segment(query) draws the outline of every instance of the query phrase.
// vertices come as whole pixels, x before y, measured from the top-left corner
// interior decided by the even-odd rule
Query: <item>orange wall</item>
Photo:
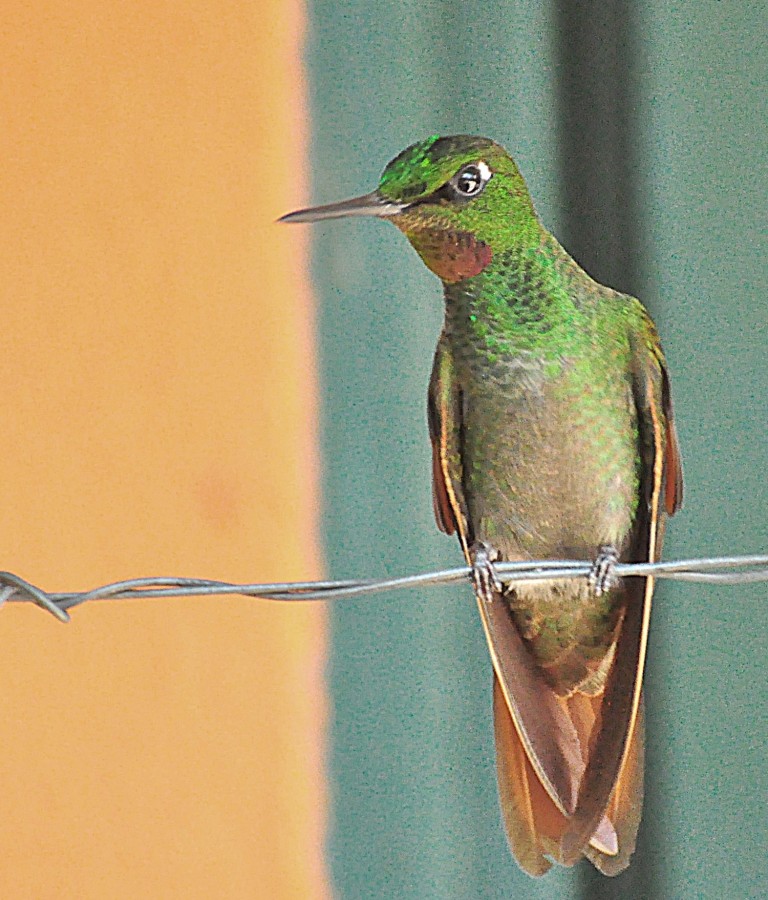
[[[285,264],[301,255],[305,231],[271,225],[275,217],[304,200],[304,114],[300,62],[302,4],[297,0],[210,0],[186,3],[5,0],[0,31],[0,144],[2,203],[0,373],[3,513],[0,519],[0,565],[52,590],[82,589],[129,576],[168,574],[243,580],[298,579],[318,575],[314,367],[309,293],[300,273]],[[76,610],[66,627],[31,605],[11,604],[0,610],[0,847],[0,898],[315,897],[326,895],[322,859],[323,610],[314,606],[278,607],[264,601],[226,598],[92,603]]]

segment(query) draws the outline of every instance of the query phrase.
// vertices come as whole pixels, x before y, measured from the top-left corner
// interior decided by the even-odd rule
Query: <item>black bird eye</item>
[[[460,171],[450,182],[454,190],[460,197],[469,198],[476,196],[482,191],[491,175],[490,171],[486,164],[471,164],[464,167]]]

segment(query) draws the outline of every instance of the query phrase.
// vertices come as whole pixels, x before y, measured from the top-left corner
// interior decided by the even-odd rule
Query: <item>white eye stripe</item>
[[[483,161],[479,161],[477,164],[477,167],[481,175],[481,177],[484,183],[488,181],[492,177],[492,172],[489,166]]]

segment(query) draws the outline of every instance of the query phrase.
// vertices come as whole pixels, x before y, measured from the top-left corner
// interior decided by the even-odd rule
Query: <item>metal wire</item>
[[[333,600],[365,596],[383,591],[442,585],[471,579],[472,570],[468,567],[451,569],[388,579],[362,579],[335,581],[237,584],[206,579],[159,577],[138,578],[113,583],[85,592],[50,593],[9,572],[0,572],[0,607],[6,602],[34,602],[62,621],[69,621],[67,610],[89,601],[179,597],[239,595],[277,601],[300,601]],[[712,557],[653,563],[617,563],[614,572],[620,578],[652,575],[656,578],[712,584],[729,585],[768,582],[768,555]],[[500,580],[508,583],[589,577],[593,566],[592,561],[554,560],[535,560],[526,562],[498,563],[494,568]]]

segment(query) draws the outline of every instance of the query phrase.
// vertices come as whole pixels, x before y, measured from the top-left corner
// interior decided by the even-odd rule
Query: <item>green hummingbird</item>
[[[606,876],[625,870],[635,846],[642,808],[644,734],[642,684],[653,584],[653,578],[616,579],[615,561],[642,562],[659,559],[665,521],[682,503],[682,471],[666,365],[655,326],[640,301],[595,282],[541,224],[516,163],[502,147],[485,137],[431,137],[408,148],[388,164],[375,191],[359,198],[287,214],[281,222],[308,222],[346,216],[374,216],[392,221],[406,236],[428,268],[443,281],[446,314],[429,385],[428,418],[433,454],[433,499],[437,525],[448,534],[456,533],[470,567],[494,670],[493,698],[498,780],[503,819],[511,849],[523,871],[542,876],[555,861],[568,867],[585,856]],[[543,559],[593,559],[591,578],[501,584],[494,563]]]

